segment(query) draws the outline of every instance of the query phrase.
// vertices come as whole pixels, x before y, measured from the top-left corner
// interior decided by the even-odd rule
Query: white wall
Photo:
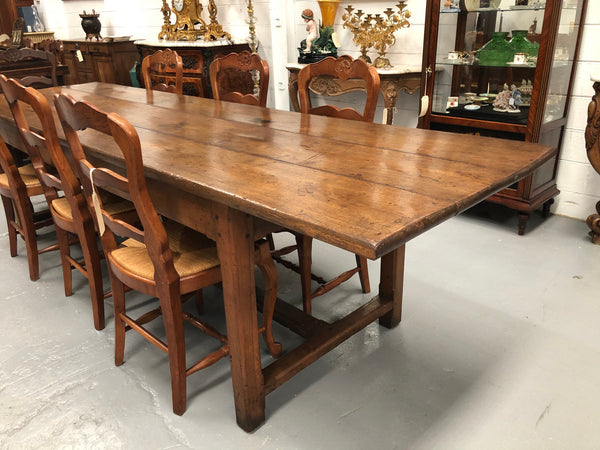
[[[555,213],[581,219],[594,212],[594,205],[600,198],[600,177],[592,168],[587,160],[583,135],[586,124],[587,105],[593,93],[592,84],[589,79],[591,73],[600,73],[600,55],[596,50],[596,43],[600,38],[600,0],[588,0],[588,9],[574,90],[559,167],[558,184],[561,193],[553,207]],[[78,14],[93,9],[100,13],[104,36],[113,35],[131,35],[140,39],[155,39],[162,25],[161,0],[80,0],[76,1],[48,0],[39,0],[49,28],[55,32],[57,38],[68,39],[84,37]],[[268,61],[271,68],[271,84],[269,96],[269,106],[285,109],[289,108],[287,93],[287,72],[283,67],[286,62],[296,62],[298,44],[305,36],[305,25],[300,15],[303,9],[310,8],[320,17],[318,5],[315,0],[254,0],[258,39],[261,43],[260,54]],[[396,31],[396,43],[387,52],[392,65],[421,65],[425,12],[425,0],[408,0],[407,7],[412,13],[410,28]],[[352,39],[350,31],[342,28],[342,14],[348,5],[373,13],[382,12],[385,8],[393,6],[397,2],[368,0],[341,0],[334,26],[341,42],[340,54],[349,54],[356,57],[360,54]],[[246,0],[217,0],[219,22],[236,38],[245,38],[248,34],[246,20]],[[419,96],[402,93],[399,97],[393,125],[416,126]],[[375,120],[381,120],[382,104],[381,100]],[[373,52],[369,55],[374,59],[377,55]]]

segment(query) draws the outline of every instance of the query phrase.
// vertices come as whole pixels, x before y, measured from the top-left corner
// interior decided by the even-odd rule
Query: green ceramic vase
[[[477,57],[479,60],[479,64],[485,66],[506,66],[507,63],[513,60],[515,53],[509,44],[506,40],[508,33],[506,32],[494,32],[492,35],[491,40],[482,46],[477,52]]]

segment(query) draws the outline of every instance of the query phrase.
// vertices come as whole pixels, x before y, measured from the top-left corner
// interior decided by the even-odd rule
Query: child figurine
[[[304,51],[306,53],[310,53],[312,44],[313,41],[318,38],[318,28],[314,19],[313,11],[309,9],[305,9],[302,13],[302,17],[307,25],[306,26],[306,30],[308,34],[306,40],[306,47]]]

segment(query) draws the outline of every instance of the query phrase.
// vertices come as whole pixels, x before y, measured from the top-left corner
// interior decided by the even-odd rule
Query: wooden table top
[[[424,231],[470,207],[523,177],[553,156],[556,150],[540,144],[349,121],[184,96],[155,92],[150,105],[143,89],[100,83],[89,83],[42,90],[49,99],[56,92],[63,92],[91,103],[104,110],[118,113],[131,122],[139,133],[148,177],[160,179],[194,195],[223,203],[259,218],[284,226],[373,259],[388,253]],[[93,152],[111,158],[119,153],[107,139],[90,133],[81,140]],[[9,109],[4,101],[0,101],[0,133],[9,143],[18,144]]]

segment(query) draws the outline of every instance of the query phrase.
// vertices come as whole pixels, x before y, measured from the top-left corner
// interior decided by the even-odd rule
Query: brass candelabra
[[[344,10],[347,12],[342,15],[343,27],[350,29],[353,35],[353,42],[360,48],[361,54],[360,58],[371,64],[371,60],[367,53],[370,48],[374,48],[379,54],[373,63],[376,68],[386,68],[391,67],[389,59],[385,57],[387,48],[391,46],[395,43],[395,39],[394,32],[402,28],[406,28],[410,26],[409,18],[411,17],[410,11],[406,10],[406,0],[400,0],[396,6],[399,10],[395,13],[392,8],[388,8],[381,14],[365,14],[363,10],[359,9],[355,12],[354,8],[350,5]]]

